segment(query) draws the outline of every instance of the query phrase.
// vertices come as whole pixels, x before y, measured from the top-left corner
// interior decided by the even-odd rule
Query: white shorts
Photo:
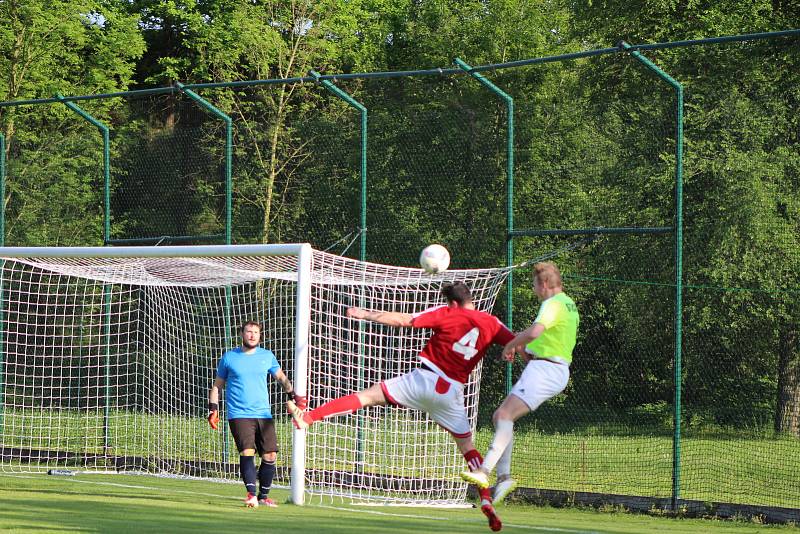
[[[541,404],[564,390],[568,382],[570,374],[568,365],[556,363],[545,360],[532,359],[527,365],[510,392],[524,401],[532,411],[536,410]]]
[[[429,415],[432,419],[455,437],[464,438],[471,436],[471,430],[464,405],[464,399],[463,386],[452,384],[431,371],[420,369],[416,369],[403,375],[389,379],[381,383],[381,388],[387,400],[393,404],[423,411]]]

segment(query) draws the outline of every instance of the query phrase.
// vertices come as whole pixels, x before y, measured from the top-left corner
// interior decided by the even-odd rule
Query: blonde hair
[[[551,289],[559,287],[562,285],[562,281],[560,272],[557,266],[552,262],[540,262],[534,265],[533,277],[540,282],[541,286]]]

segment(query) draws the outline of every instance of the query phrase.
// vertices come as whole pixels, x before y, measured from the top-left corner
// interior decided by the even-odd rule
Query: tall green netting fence
[[[682,496],[687,499],[797,508],[800,479],[800,347],[797,336],[800,299],[797,201],[800,190],[800,152],[798,148],[798,74],[788,64],[799,48],[797,39],[723,43],[701,51],[679,50],[659,54],[687,79],[685,224],[684,375],[682,451]]]
[[[55,245],[102,244],[103,137],[96,128],[60,102],[37,106],[21,106],[15,109],[13,114],[15,129],[11,138],[6,140],[5,206],[5,244],[9,246],[32,243],[51,243]]]
[[[232,177],[231,239],[236,243],[309,241],[317,248],[377,262],[412,266],[422,246],[437,241],[451,249],[454,268],[504,265],[511,246],[516,262],[551,256],[563,270],[566,291],[576,299],[583,317],[569,388],[516,425],[513,472],[528,493],[594,502],[607,497],[635,507],[674,507],[709,513],[729,505],[750,505],[792,519],[800,508],[800,396],[798,204],[800,181],[797,36],[744,41],[637,46],[641,60],[624,48],[480,71],[515,102],[513,118],[499,96],[460,69],[378,77],[327,76],[192,88],[231,121],[231,145],[227,145],[225,120],[179,88],[77,103],[111,130],[109,216],[104,218],[102,135],[62,103],[15,107],[16,133],[8,143],[6,244],[98,244],[108,220],[111,242],[221,242],[226,230],[226,172]],[[508,389],[505,364],[488,357],[484,365],[477,442],[484,450],[491,438],[491,414]],[[513,328],[526,328],[537,312],[528,267],[515,271],[512,307],[500,299],[495,313],[504,319],[513,310]],[[58,197],[79,194],[87,199],[80,213],[59,213]],[[514,120],[512,212],[507,211],[510,118]],[[683,227],[681,310],[678,306],[676,230]],[[649,68],[644,58],[682,85],[684,102],[680,107],[675,88]],[[678,159],[679,126],[685,134],[683,158]],[[678,163],[683,163],[684,190],[677,189]],[[678,221],[678,197],[683,201],[683,225]]]
[[[298,83],[293,86],[278,84],[220,90],[218,100],[223,109],[229,110],[234,126],[234,239],[239,242],[310,242],[317,248],[358,257],[361,206],[360,147],[360,115],[338,98],[320,86]]]
[[[177,90],[170,93],[109,99],[112,104],[111,155],[109,222],[109,244],[197,244],[226,242],[226,123],[183,92]]]
[[[513,472],[524,487],[601,494],[623,494],[667,498],[672,495],[673,385],[675,290],[674,234],[664,229],[675,227],[675,95],[671,88],[636,60],[623,53],[500,71],[491,78],[515,99],[515,158],[514,225],[522,235],[515,240],[514,255],[522,260],[540,257],[580,241],[597,230],[595,242],[554,257],[565,277],[565,290],[577,301],[583,318],[568,389],[517,424]],[[515,280],[514,330],[530,325],[538,307],[528,269],[522,269]],[[487,431],[492,408],[501,399],[496,397],[485,403]],[[498,363],[488,367],[486,380],[499,373]],[[559,93],[547,91],[553,80],[561,80]],[[522,366],[518,363],[512,376],[517,377]],[[498,385],[486,389],[497,396]],[[488,430],[480,440],[491,438]]]
[[[503,139],[504,109],[468,77],[448,77],[434,76],[415,79],[369,80],[352,90],[370,111],[369,171],[367,195],[367,256],[370,260],[417,267],[420,250],[430,243],[441,243],[452,251],[452,268],[485,267],[496,264],[504,249],[505,212],[502,208],[505,188]]]

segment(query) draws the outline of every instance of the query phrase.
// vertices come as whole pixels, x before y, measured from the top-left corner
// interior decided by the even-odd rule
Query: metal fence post
[[[664,80],[675,90],[676,100],[675,116],[676,128],[675,138],[676,142],[675,188],[675,235],[674,239],[675,263],[675,313],[674,317],[675,331],[674,378],[674,415],[672,507],[674,511],[678,510],[680,495],[681,428],[682,344],[682,264],[683,230],[682,202],[683,188],[683,86],[636,50],[630,51],[631,46],[623,40],[620,44],[623,49],[630,52],[632,56],[658,75],[660,79]]]
[[[472,70],[472,67],[457,57],[453,62],[495,94],[504,100],[507,110],[507,179],[506,202],[506,222],[507,226],[506,247],[507,266],[512,266],[514,261],[513,246],[514,214],[513,215],[514,198],[513,194],[514,188],[514,103],[513,98],[479,73]],[[508,273],[506,297],[506,319],[508,327],[513,329],[513,270]],[[512,362],[507,362],[506,367],[506,394],[510,393],[512,386]]]

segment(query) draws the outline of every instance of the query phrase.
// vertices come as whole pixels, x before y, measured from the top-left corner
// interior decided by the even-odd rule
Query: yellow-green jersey
[[[548,359],[569,365],[572,360],[572,353],[575,345],[579,323],[579,313],[573,300],[562,292],[549,298],[541,303],[537,316],[533,323],[541,323],[545,328],[541,335],[526,346],[526,351],[538,358]]]

